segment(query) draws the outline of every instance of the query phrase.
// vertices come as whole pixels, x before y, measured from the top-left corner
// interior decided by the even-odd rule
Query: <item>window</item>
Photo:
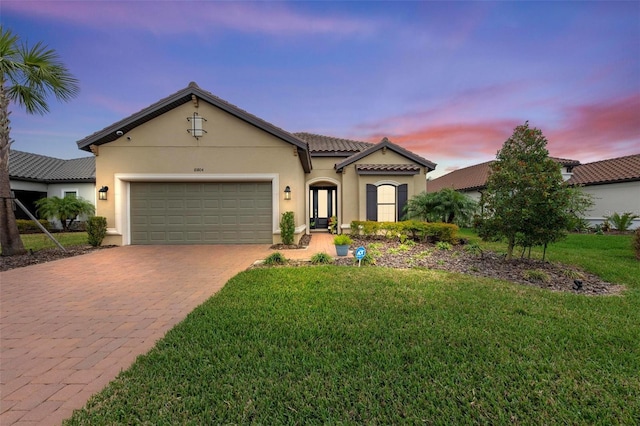
[[[371,221],[383,221],[394,222],[402,219],[404,208],[407,202],[408,194],[408,184],[403,184],[381,183],[377,185],[366,184],[366,220]]]
[[[391,185],[382,185],[377,187],[377,217],[379,222],[396,222],[396,187]]]
[[[74,191],[63,191],[63,198],[70,197],[77,198],[77,191],[73,190]]]

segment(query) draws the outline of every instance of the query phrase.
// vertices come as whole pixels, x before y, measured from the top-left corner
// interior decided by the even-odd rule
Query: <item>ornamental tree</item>
[[[39,42],[31,47],[19,42],[18,37],[0,24],[0,244],[2,248],[2,255],[12,255],[26,253],[17,227],[12,200],[9,176],[9,155],[11,142],[10,135],[9,105],[11,101],[22,107],[30,114],[43,114],[48,112],[47,96],[52,95],[59,100],[68,101],[79,92],[77,81],[60,61],[57,54]]]
[[[590,201],[576,188],[570,188],[564,184],[559,164],[548,156],[547,141],[540,129],[532,128],[526,123],[517,127],[498,153],[496,160],[491,165],[486,189],[482,195],[481,202],[483,215],[479,230],[480,235],[485,239],[507,241],[507,259],[511,259],[516,245],[528,248],[537,245],[542,245],[546,248],[548,244],[564,237],[572,217],[589,207]]]

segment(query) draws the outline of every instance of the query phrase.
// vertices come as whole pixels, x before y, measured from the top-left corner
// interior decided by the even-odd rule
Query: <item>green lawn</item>
[[[627,263],[629,248],[621,256],[611,255],[600,267],[630,289],[624,295],[593,297],[553,292],[499,281],[433,271],[325,266],[320,267],[255,269],[244,272],[231,279],[224,289],[194,311],[151,350],[74,415],[68,424],[337,424],[638,424],[640,417],[640,289],[638,264]],[[551,250],[565,258],[580,239]],[[594,241],[586,239],[594,258],[606,256]]]
[[[35,234],[22,234],[21,238],[26,249],[36,251],[45,248],[56,248],[57,246],[50,238],[43,233],[39,233]],[[69,232],[67,233],[56,233],[52,234],[64,247],[82,245],[87,245],[87,232]]]

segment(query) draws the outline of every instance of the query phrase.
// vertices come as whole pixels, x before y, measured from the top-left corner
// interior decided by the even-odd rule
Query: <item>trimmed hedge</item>
[[[20,233],[37,233],[42,232],[41,230],[33,220],[18,219],[16,220],[18,229]],[[44,219],[38,221],[46,228],[44,229],[50,230],[51,228],[50,224],[48,220],[42,220]]]
[[[280,223],[281,237],[282,243],[286,245],[291,245],[294,241],[295,225],[294,216],[294,212],[288,211],[284,213],[283,212]]]
[[[402,240],[408,238],[417,241],[425,241],[434,242],[443,241],[453,244],[457,244],[457,233],[459,229],[458,225],[439,222],[425,222],[413,220],[396,222],[355,221],[351,222],[351,233],[354,235],[360,235],[369,237],[382,236],[389,238],[397,238]]]

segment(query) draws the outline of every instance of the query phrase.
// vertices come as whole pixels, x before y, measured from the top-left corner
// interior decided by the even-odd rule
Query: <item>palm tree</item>
[[[451,188],[444,188],[439,191],[434,193],[429,193],[423,192],[415,196],[409,200],[405,208],[408,218],[435,222],[440,221],[448,223],[457,223],[461,225],[468,223],[477,207],[477,203],[468,196],[457,191]]]
[[[35,202],[40,216],[50,219],[56,219],[60,220],[64,233],[70,230],[73,222],[81,215],[90,216],[95,213],[95,208],[92,203],[86,200],[79,198],[74,195],[68,195],[62,198],[55,196],[41,199]]]
[[[25,252],[18,230],[13,209],[9,177],[9,156],[11,141],[10,136],[9,103],[12,101],[25,109],[28,114],[44,114],[50,110],[45,99],[51,94],[59,100],[67,101],[76,96],[79,91],[78,82],[59,59],[55,51],[39,42],[31,47],[19,42],[19,38],[9,30],[0,25],[0,242],[3,256],[21,254]]]

